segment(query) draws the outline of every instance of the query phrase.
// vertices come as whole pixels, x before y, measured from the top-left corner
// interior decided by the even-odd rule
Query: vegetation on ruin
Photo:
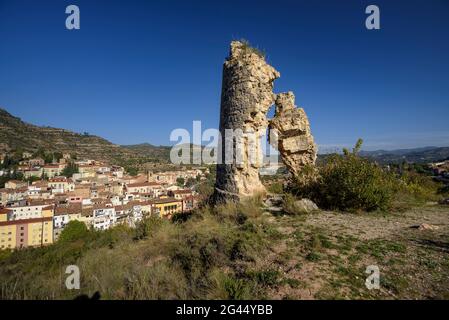
[[[264,58],[266,57],[266,53],[262,50],[256,47],[252,46],[248,40],[244,39],[240,39],[239,41],[243,44],[243,53],[245,54],[249,54],[253,53],[262,58]]]

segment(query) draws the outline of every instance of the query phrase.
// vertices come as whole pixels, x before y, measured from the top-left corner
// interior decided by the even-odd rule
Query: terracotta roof
[[[56,207],[55,212],[55,216],[60,215],[68,214],[72,214],[81,213],[82,211],[82,207],[81,203],[77,204],[73,204],[66,206],[60,206]]]
[[[57,165],[44,165],[44,168],[59,168],[59,165],[55,164]]]
[[[29,201],[29,206],[43,206],[55,203],[53,199],[38,199],[40,200],[35,200]]]
[[[108,209],[115,208],[109,203],[108,202],[106,206],[106,202],[105,204],[95,204],[93,205],[93,209]]]
[[[0,209],[0,214],[7,214],[11,212],[12,212],[12,210],[4,208]]]
[[[192,190],[187,189],[184,189],[180,190],[176,190],[172,192],[175,194],[188,194],[192,193]]]
[[[163,198],[161,199],[156,199],[150,200],[148,201],[152,204],[159,204],[175,202],[182,202],[182,200],[181,199],[169,198]]]
[[[68,181],[70,180],[65,177],[55,177],[50,179],[49,178],[49,182],[70,182]]]
[[[30,219],[16,220],[0,222],[0,226],[14,225],[18,225],[32,223],[50,221],[54,218],[50,217],[44,217],[42,218],[36,218]]]
[[[161,184],[154,182],[143,182],[141,183],[132,183],[125,185],[128,187],[137,187],[154,186],[160,186]]]

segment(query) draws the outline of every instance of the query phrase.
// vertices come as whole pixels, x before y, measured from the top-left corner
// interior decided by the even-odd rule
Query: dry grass
[[[39,249],[29,249],[12,253],[2,252],[0,259],[0,299],[71,299],[83,294],[91,296],[98,291],[102,299],[309,299],[332,298],[337,299],[448,298],[449,286],[449,209],[442,206],[428,206],[403,212],[391,213],[350,214],[329,212],[314,213],[307,215],[269,215],[260,213],[260,199],[249,199],[245,203],[198,210],[184,222],[173,222],[155,219],[147,220],[145,237],[135,241],[135,230],[120,228],[67,243]],[[69,264],[79,265],[81,272],[81,291],[70,291],[65,288],[65,267]],[[367,290],[364,284],[366,265],[377,264],[381,270],[381,290]],[[436,225],[438,230],[420,231],[409,227],[421,223]]]

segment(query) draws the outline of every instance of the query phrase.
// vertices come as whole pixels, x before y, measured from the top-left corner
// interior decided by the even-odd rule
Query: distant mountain
[[[24,151],[37,151],[40,147],[46,151],[61,152],[75,154],[80,158],[86,158],[109,161],[118,163],[136,160],[140,163],[147,161],[152,162],[169,162],[171,146],[157,146],[147,143],[132,145],[116,145],[101,137],[87,134],[81,134],[58,128],[37,126],[24,122],[19,118],[12,115],[0,107],[0,153],[20,149]],[[423,148],[390,150],[361,151],[361,155],[381,163],[397,163],[405,161],[419,163],[426,163],[449,159],[449,147],[436,147],[431,146]],[[324,159],[327,155],[319,155],[320,160]],[[199,146],[191,145],[191,149]]]
[[[142,156],[148,157],[149,158],[169,160],[171,147],[169,146],[157,146],[147,143],[140,143],[142,144],[126,145],[122,145],[121,147],[136,153]]]
[[[380,163],[399,163],[404,161],[408,162],[419,163],[425,163],[434,162],[442,160],[449,159],[449,147],[438,147],[430,146],[428,147],[417,148],[411,149],[401,149],[388,151],[384,150],[370,151],[361,151],[360,155],[374,160]]]
[[[37,126],[24,122],[19,118],[12,115],[5,110],[0,108],[0,152],[6,152],[11,150],[36,151],[41,148],[47,151],[68,153],[75,154],[80,158],[87,158],[99,160],[106,160],[119,163],[125,161],[130,161],[138,159],[143,161],[148,160],[158,159],[163,162],[168,161],[167,150],[168,147],[158,147],[146,144],[131,146],[122,146],[114,144],[105,139],[97,136],[87,134],[81,134],[58,128]]]

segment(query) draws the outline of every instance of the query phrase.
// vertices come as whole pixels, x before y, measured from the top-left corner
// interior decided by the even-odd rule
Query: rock
[[[270,122],[269,126],[270,130],[270,142],[274,147],[278,149],[282,159],[291,174],[297,177],[303,167],[309,165],[314,165],[317,157],[317,147],[312,136],[308,119],[303,109],[295,106],[295,97],[292,92],[278,94],[275,101],[276,107],[275,117]]]
[[[267,208],[266,208],[269,212],[274,213],[280,213],[284,210],[283,209],[282,207],[272,206]]]
[[[439,204],[444,205],[449,205],[449,198],[445,199],[441,200],[440,199]]]
[[[424,223],[423,224],[417,225],[412,226],[411,228],[414,228],[420,230],[437,230],[440,228],[437,226],[432,225]]]
[[[309,213],[319,210],[318,206],[312,201],[308,199],[304,198],[305,199],[298,200],[294,202],[294,204],[296,208],[299,212]]]
[[[272,207],[276,206],[277,207],[281,207],[283,202],[283,200],[282,195],[274,195],[272,196],[268,196],[268,198],[264,201],[264,205],[267,207]]]

